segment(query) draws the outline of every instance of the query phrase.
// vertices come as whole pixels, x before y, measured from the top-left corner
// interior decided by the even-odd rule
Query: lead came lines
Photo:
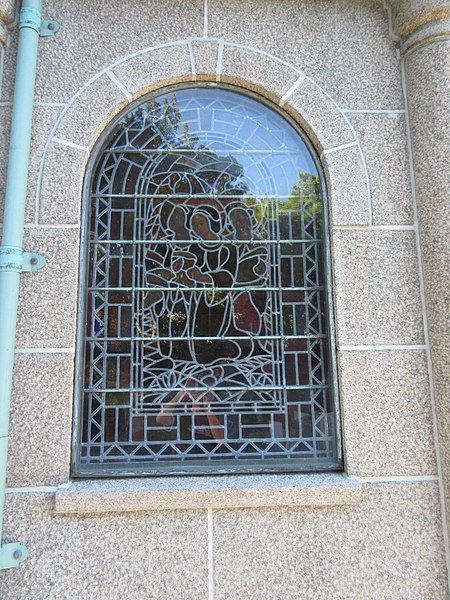
[[[227,105],[226,97],[217,102],[211,89],[211,102],[183,124],[182,113],[197,102],[179,92],[165,102],[153,101],[124,117],[111,146],[103,150],[92,195],[98,215],[90,241],[91,263],[96,275],[88,289],[96,315],[85,338],[92,354],[86,395],[91,424],[98,430],[97,413],[101,411],[100,437],[86,438],[91,460],[121,461],[130,456],[137,461],[158,460],[162,465],[177,460],[243,458],[317,456],[318,430],[313,422],[310,436],[303,427],[300,406],[314,407],[310,393],[308,402],[299,392],[326,390],[320,366],[311,366],[313,348],[321,362],[321,345],[327,334],[311,326],[317,313],[320,322],[320,293],[324,289],[315,272],[323,238],[315,232],[306,234],[304,211],[296,205],[295,197],[276,188],[293,177],[298,169],[299,152],[284,125],[270,125],[271,113],[261,105],[256,118],[252,112],[253,101],[241,96],[241,102]],[[211,126],[229,127],[229,133],[203,134],[195,120],[211,109]],[[308,345],[308,383],[302,385],[299,361],[303,352],[300,340]],[[232,109],[243,116],[237,129],[248,147],[240,147],[233,129]],[[291,437],[288,407],[295,407],[300,437]],[[289,260],[289,286],[282,285],[283,256]],[[292,218],[302,213],[302,235],[294,235]],[[285,332],[284,307],[289,307],[293,330]],[[306,328],[298,336],[299,310],[305,310]],[[131,147],[140,143],[168,145],[159,148]],[[281,217],[288,218],[288,235],[282,234]],[[278,139],[273,148],[255,148],[256,142],[269,144]],[[293,358],[293,371],[287,380],[288,355]],[[299,260],[302,264],[303,282],[297,281]],[[305,295],[304,304],[288,294]],[[320,438],[328,445],[331,439],[327,432]],[[285,157],[284,161],[267,162],[272,157]],[[129,236],[129,221],[132,217],[134,225]]]

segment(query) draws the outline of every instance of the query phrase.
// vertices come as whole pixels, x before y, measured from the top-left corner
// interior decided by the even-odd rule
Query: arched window
[[[77,398],[74,475],[202,473],[208,472],[289,471],[334,468],[340,465],[332,391],[324,259],[326,222],[320,176],[311,151],[294,125],[265,103],[230,88],[204,85],[173,89],[148,97],[121,115],[100,141],[86,186],[78,348],[76,388]]]

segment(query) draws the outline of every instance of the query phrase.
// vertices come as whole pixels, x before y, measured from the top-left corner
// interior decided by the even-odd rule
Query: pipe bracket
[[[12,568],[16,567],[27,559],[28,555],[27,548],[19,543],[16,542],[12,543],[2,544],[0,547],[0,570]]]
[[[42,19],[39,11],[31,7],[23,7],[20,12],[19,29],[27,27],[32,29],[38,33],[40,37],[47,37],[52,36],[59,31],[60,26],[56,21],[48,19]]]
[[[26,272],[33,272],[38,270],[45,266],[46,262],[44,257],[36,253],[23,252],[21,248],[10,246],[0,246],[0,273],[10,271],[19,273]]]
[[[57,33],[60,27],[60,26],[56,21],[52,20],[44,19],[41,23],[40,30],[39,32],[41,37],[47,37],[52,36]]]

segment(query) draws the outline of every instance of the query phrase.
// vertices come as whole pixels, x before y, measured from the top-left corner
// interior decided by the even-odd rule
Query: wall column
[[[400,41],[408,116],[421,257],[424,283],[424,290],[435,399],[437,436],[443,484],[442,488],[448,529],[450,529],[450,382],[449,370],[450,348],[450,279],[449,275],[450,257],[450,124],[450,6],[449,2],[401,0],[392,2],[393,31]]]

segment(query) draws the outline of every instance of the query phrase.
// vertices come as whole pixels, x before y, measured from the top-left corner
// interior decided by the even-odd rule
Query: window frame
[[[263,96],[239,86],[223,83],[190,81],[158,88],[149,93],[138,97],[112,118],[103,129],[92,148],[85,168],[81,202],[80,239],[77,304],[72,447],[71,476],[77,478],[151,477],[182,475],[188,476],[199,475],[242,474],[277,473],[281,474],[329,471],[343,471],[343,461],[340,400],[338,388],[335,323],[332,277],[331,236],[328,195],[323,166],[310,138],[298,123],[285,108],[281,108]],[[305,460],[304,468],[297,463],[292,465],[287,461],[285,466],[281,466],[282,458],[269,464],[257,459],[249,459],[233,468],[207,465],[207,461],[200,461],[193,467],[178,467],[175,462],[170,470],[166,467],[158,471],[157,464],[149,472],[141,462],[130,462],[115,464],[81,464],[82,426],[83,422],[82,403],[84,372],[84,342],[88,303],[86,299],[87,276],[89,271],[89,224],[91,205],[91,190],[93,178],[103,154],[102,149],[120,119],[143,103],[166,94],[192,88],[212,88],[231,91],[249,97],[276,113],[292,127],[305,145],[317,170],[322,194],[323,241],[322,258],[325,318],[328,331],[328,362],[329,392],[332,400],[335,438],[335,461],[314,462]]]

